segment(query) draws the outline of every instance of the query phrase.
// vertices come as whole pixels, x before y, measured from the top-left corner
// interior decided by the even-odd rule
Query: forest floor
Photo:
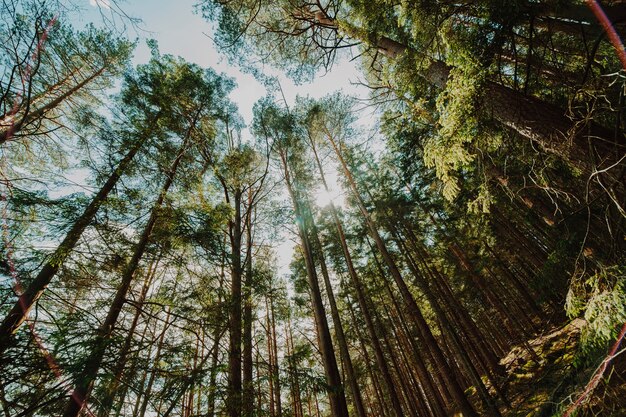
[[[539,336],[527,342],[527,344],[514,347],[500,363],[505,367],[508,376],[507,393],[511,406],[503,415],[507,417],[548,417],[559,415],[563,408],[563,404],[571,404],[571,400],[577,397],[595,369],[577,367],[576,363],[580,333],[586,322],[581,319],[575,319],[564,325],[552,327]],[[626,416],[626,361],[623,356],[616,359],[609,383],[601,383],[592,394],[577,417],[588,416]],[[529,347],[536,353],[530,353]],[[566,399],[567,395],[574,398]]]

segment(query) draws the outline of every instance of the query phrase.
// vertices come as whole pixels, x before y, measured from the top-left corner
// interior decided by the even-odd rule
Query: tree
[[[311,240],[312,220],[310,208],[302,192],[297,165],[294,172],[294,164],[298,163],[297,154],[294,146],[297,146],[297,134],[294,130],[293,118],[267,100],[257,104],[257,118],[255,122],[255,128],[260,135],[272,140],[274,150],[282,167],[284,178],[293,206],[303,254],[305,261],[316,326],[320,343],[320,349],[325,370],[332,415],[336,417],[348,415],[345,397],[338,369],[325,311],[321,296],[314,258]]]
[[[153,61],[142,69],[149,78],[163,79],[173,82],[168,86],[178,93],[180,98],[171,108],[169,130],[180,137],[180,144],[174,151],[170,164],[163,172],[164,179],[148,220],[133,249],[133,253],[122,273],[121,280],[104,322],[98,327],[92,349],[83,370],[77,377],[77,381],[64,415],[69,416],[77,416],[85,404],[93,386],[108,343],[121,311],[137,268],[151,239],[166,197],[173,184],[181,163],[196,142],[205,149],[211,143],[214,132],[214,126],[217,112],[212,108],[219,104],[226,92],[223,87],[224,82],[212,71],[203,71],[196,67],[168,56],[160,60],[155,50]],[[171,100],[172,96],[159,98],[163,100]]]

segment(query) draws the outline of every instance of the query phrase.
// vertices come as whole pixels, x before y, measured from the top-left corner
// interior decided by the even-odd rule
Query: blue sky
[[[142,18],[142,22],[135,28],[128,28],[128,37],[139,37],[139,44],[134,57],[134,63],[146,63],[151,55],[144,41],[151,38],[158,40],[161,53],[180,56],[203,67],[211,67],[232,77],[237,81],[238,87],[230,97],[239,107],[239,111],[248,125],[252,119],[252,105],[265,94],[265,88],[251,76],[243,73],[229,63],[216,49],[210,37],[212,33],[211,24],[200,15],[194,13],[194,5],[198,0],[118,0],[118,4],[129,16]],[[287,100],[291,105],[297,95],[320,97],[340,89],[348,94],[365,96],[367,92],[365,88],[351,85],[359,80],[359,72],[355,65],[347,59],[342,59],[331,72],[319,77],[312,83],[297,86],[275,69],[265,68],[270,74],[278,76]],[[83,0],[86,13],[82,18],[83,23],[101,20],[98,11],[109,17],[111,13],[107,6],[109,0]]]

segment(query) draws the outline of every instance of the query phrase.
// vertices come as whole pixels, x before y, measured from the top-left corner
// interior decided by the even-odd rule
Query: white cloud
[[[94,7],[100,7],[108,9],[111,7],[110,0],[89,0],[90,5]]]

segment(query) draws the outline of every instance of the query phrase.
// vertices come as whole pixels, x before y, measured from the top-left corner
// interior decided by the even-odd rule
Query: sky
[[[119,5],[128,16],[141,18],[141,23],[127,29],[127,34],[131,39],[137,37],[138,43],[133,60],[133,65],[145,63],[150,59],[150,51],[146,44],[147,39],[156,39],[161,53],[179,56],[202,67],[210,67],[235,79],[238,86],[230,95],[231,100],[238,105],[239,111],[246,124],[250,127],[253,116],[252,110],[254,103],[266,94],[265,88],[250,75],[243,73],[227,62],[226,58],[217,50],[212,40],[212,25],[199,14],[194,13],[194,5],[198,0],[117,0]],[[278,77],[286,100],[289,105],[293,104],[297,95],[319,98],[341,89],[346,94],[362,97],[367,96],[368,92],[366,88],[357,84],[361,77],[356,64],[345,57],[338,60],[335,67],[327,73],[318,75],[313,83],[296,85],[279,71],[268,67],[262,69],[270,74]],[[122,23],[119,17],[115,17],[115,4],[107,0],[80,0],[84,2],[83,12],[75,25],[80,26],[92,22],[101,22],[103,18],[115,19],[118,23]],[[337,184],[337,172],[335,167],[329,166],[327,176],[331,192],[327,193],[320,188],[315,192],[314,201],[320,206],[325,206],[332,200],[339,205],[344,204],[344,193]],[[285,230],[280,243],[276,248],[279,275],[287,274],[294,247],[293,236]],[[247,130],[241,133],[244,138],[251,137]]]
[[[198,0],[126,0],[119,3],[124,12],[132,17],[139,17],[143,21],[134,28],[128,27],[129,38],[138,37],[139,43],[133,60],[135,64],[146,63],[150,57],[150,52],[146,45],[145,40],[152,38],[158,41],[160,53],[180,56],[186,60],[204,67],[211,67],[218,72],[222,72],[236,80],[238,87],[231,95],[231,99],[238,104],[240,113],[248,125],[252,120],[252,107],[257,100],[265,95],[265,88],[250,75],[243,73],[228,63],[224,56],[217,50],[211,38],[212,34],[212,25],[199,14],[194,13],[194,5]],[[345,58],[340,60],[333,70],[316,78],[314,82],[297,86],[279,71],[268,67],[263,68],[266,72],[278,76],[287,102],[292,105],[297,95],[319,98],[340,89],[349,95],[365,96],[367,92],[365,87],[354,85],[360,78],[360,74],[354,63]],[[82,20],[85,22],[101,20],[100,12],[108,17],[115,8],[109,9],[109,0],[83,0],[88,6]]]

